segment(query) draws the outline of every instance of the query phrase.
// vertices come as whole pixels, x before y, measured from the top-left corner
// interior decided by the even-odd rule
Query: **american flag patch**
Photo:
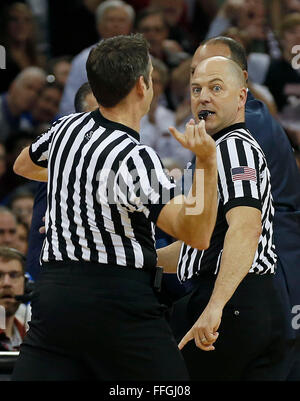
[[[239,167],[231,168],[231,172],[232,180],[234,181],[241,180],[252,181],[257,182],[256,170],[253,168],[252,168],[245,166],[241,166]]]

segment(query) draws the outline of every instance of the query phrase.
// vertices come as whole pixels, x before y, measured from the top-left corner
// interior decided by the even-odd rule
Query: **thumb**
[[[169,127],[169,130],[174,138],[183,146],[185,147],[186,146],[186,142],[185,135],[181,134],[175,127]]]

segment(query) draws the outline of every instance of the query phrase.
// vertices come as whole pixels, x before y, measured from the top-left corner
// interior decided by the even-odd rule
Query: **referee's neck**
[[[140,129],[140,121],[142,116],[140,111],[138,107],[130,106],[129,107],[119,104],[115,107],[109,108],[105,108],[101,106],[99,108],[100,112],[105,119],[124,125],[134,130],[139,133]]]

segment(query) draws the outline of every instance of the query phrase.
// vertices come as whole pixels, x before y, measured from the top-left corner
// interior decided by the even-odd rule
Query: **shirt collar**
[[[239,122],[241,123],[236,123],[227,127],[226,127],[215,134],[211,137],[216,141],[226,134],[232,131],[239,129],[246,129],[246,125],[245,122]]]
[[[125,132],[135,140],[135,142],[140,142],[140,136],[138,132],[123,124],[109,120],[103,116],[98,108],[97,109],[92,112],[91,111],[92,118],[102,126],[104,125],[106,127],[110,128],[114,130],[119,130]]]

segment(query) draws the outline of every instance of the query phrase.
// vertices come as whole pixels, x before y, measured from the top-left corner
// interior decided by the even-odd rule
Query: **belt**
[[[103,277],[114,277],[132,280],[152,286],[157,292],[161,292],[161,286],[163,274],[163,269],[160,267],[155,267],[147,269],[116,265],[96,263],[83,261],[58,261],[56,262],[44,262],[42,265],[42,270],[44,275],[59,274],[63,272],[67,272],[71,274],[75,272],[83,275],[87,275],[91,276],[95,274]]]

